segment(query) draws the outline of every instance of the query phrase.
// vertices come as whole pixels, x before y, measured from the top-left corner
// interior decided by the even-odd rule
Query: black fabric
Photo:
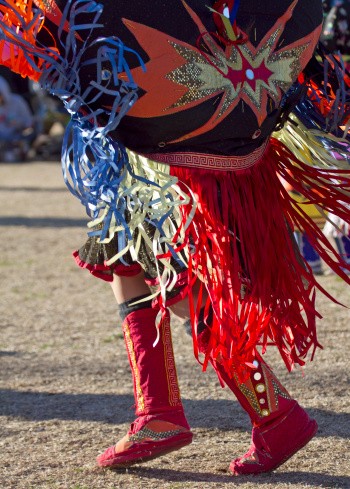
[[[207,319],[207,325],[204,321],[204,315],[205,309],[203,308],[200,310],[199,317],[196,328],[197,328],[197,335],[199,335],[205,330],[209,327],[212,320],[213,311],[211,305],[210,307]],[[191,320],[189,319],[183,323],[186,333],[192,336],[192,331]]]
[[[274,129],[279,113],[272,99],[268,100],[266,117],[260,127],[251,109],[245,102],[241,103],[217,125],[207,132],[178,143],[168,143],[175,139],[196,129],[210,119],[223,95],[219,94],[199,104],[178,112],[156,117],[137,117],[129,115],[123,118],[115,134],[127,147],[140,153],[169,152],[196,152],[232,155],[248,154],[261,145]],[[147,64],[149,60],[147,52],[133,35],[133,27],[127,28],[128,21],[136,22],[140,25],[153,29],[154,40],[153,45],[157,44],[161,32],[187,45],[196,47],[200,36],[198,28],[181,0],[153,0],[149,3],[142,0],[99,0],[105,6],[101,21],[104,25],[103,30],[96,29],[95,35],[107,36],[112,35],[118,36],[126,45],[138,52]],[[238,26],[249,35],[249,40],[257,47],[269,30],[293,2],[290,0],[241,0],[237,21]],[[312,32],[322,21],[322,0],[300,0],[297,4],[292,18],[286,25],[280,41],[283,46],[288,45]],[[207,7],[215,2],[199,0],[187,0],[187,4],[198,17],[209,33],[216,31],[212,13]],[[96,76],[95,67],[91,65],[81,72],[81,79],[83,86]],[[136,56],[130,55],[127,60],[131,68],[139,66]],[[159,78],[159,94],[161,97],[165,86]],[[62,10],[66,4],[66,0],[58,0],[57,4]],[[106,96],[104,106],[112,105]],[[140,90],[140,101],[145,94],[144,90]],[[261,136],[253,137],[259,129]],[[152,71],[152,63],[147,70]],[[50,30],[54,29],[50,24]]]
[[[350,55],[350,0],[338,0],[335,2],[329,2],[325,7],[327,14],[326,19],[325,17],[323,32],[321,38],[322,42],[331,53],[337,50],[346,55]]]
[[[134,298],[119,305],[119,314],[123,322],[129,314],[138,310],[151,308],[152,306],[152,300],[144,301],[135,305],[134,303],[145,298],[149,297],[149,293],[141,296]]]

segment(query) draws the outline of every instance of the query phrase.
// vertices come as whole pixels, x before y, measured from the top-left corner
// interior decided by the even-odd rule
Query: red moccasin
[[[154,420],[149,422],[141,429],[137,432],[133,434],[128,433],[114,446],[109,447],[106,451],[97,457],[97,462],[100,467],[113,468],[124,468],[136,463],[147,461],[168,453],[179,449],[191,443],[194,434],[189,430],[181,426],[165,421]]]
[[[313,438],[317,431],[318,427],[316,421],[310,418],[304,409],[296,402],[291,410],[281,417],[275,420],[269,426],[257,427],[253,428],[252,435],[252,443],[250,448],[245,455],[232,461],[230,465],[231,472],[235,475],[252,475],[272,471],[281,465],[302,448]]]

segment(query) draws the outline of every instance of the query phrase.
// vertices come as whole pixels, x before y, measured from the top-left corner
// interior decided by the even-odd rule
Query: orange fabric
[[[28,76],[31,80],[38,81],[41,75],[43,67],[45,63],[44,59],[40,57],[40,53],[48,52],[37,45],[36,37],[38,33],[43,27],[44,20],[42,16],[36,14],[37,10],[32,8],[36,5],[42,10],[43,6],[42,0],[36,0],[34,5],[32,0],[7,0],[8,8],[0,4],[0,15],[5,26],[5,33],[8,40],[0,40],[0,56],[1,64],[24,77]],[[22,47],[32,45],[32,52],[26,56]],[[52,37],[52,50],[58,52]],[[16,45],[12,44],[11,40],[16,40]],[[18,39],[22,38],[22,42]]]

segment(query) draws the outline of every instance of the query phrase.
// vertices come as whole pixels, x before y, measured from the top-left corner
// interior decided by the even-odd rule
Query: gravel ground
[[[319,422],[319,434],[308,446],[272,474],[251,478],[233,478],[227,470],[231,459],[245,451],[250,439],[248,419],[227,389],[221,389],[212,371],[203,374],[193,358],[189,339],[179,324],[173,321],[173,334],[180,383],[186,411],[195,435],[193,444],[156,460],[120,472],[99,470],[94,463],[96,455],[123,435],[133,418],[133,400],[130,374],[115,303],[109,287],[76,267],[70,253],[85,240],[85,217],[83,208],[64,188],[59,163],[0,164],[0,212],[1,246],[0,316],[1,334],[0,344],[1,378],[0,400],[1,464],[0,487],[6,489],[51,489],[180,488],[205,489],[238,487],[245,488],[350,488],[350,451],[349,350],[350,346],[349,311],[319,296],[318,305],[324,319],[319,322],[319,339],[325,347],[303,373],[299,370],[288,375],[274,351],[270,352],[268,359],[289,390]],[[341,302],[350,306],[349,289],[335,276],[324,276],[319,281]]]

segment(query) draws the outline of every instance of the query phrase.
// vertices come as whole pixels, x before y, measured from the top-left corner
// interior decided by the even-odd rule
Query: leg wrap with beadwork
[[[179,423],[188,428],[188,424],[184,417],[173,350],[169,314],[163,319],[159,327],[159,336],[155,322],[157,313],[148,302],[139,304],[137,309],[134,305],[124,319],[123,324],[124,337],[133,379],[136,412],[137,416],[143,416],[143,421],[162,413],[161,419]],[[125,305],[121,309],[125,310]]]
[[[307,444],[317,431],[317,424],[315,420],[311,419],[303,408],[289,394],[263,359],[258,354],[249,376],[242,384],[234,372],[231,378],[219,362],[212,359],[212,364],[222,382],[226,384],[235,395],[240,404],[250,417],[253,426],[251,446],[245,455],[232,461],[230,468],[234,475],[253,474],[271,471],[275,469],[300,449]],[[209,328],[201,321],[197,326],[199,333],[197,338],[200,351],[205,354],[210,334]]]
[[[129,305],[143,298],[136,298],[120,306],[120,311],[123,321],[123,330],[128,357],[132,373],[136,411],[137,418],[131,425],[127,434],[115,445],[109,448],[96,459],[100,466],[113,468],[124,467],[154,458],[187,445],[192,441],[192,435],[183,410],[177,376],[171,336],[170,322],[168,314],[162,321],[157,330],[156,323],[157,310],[152,309],[150,300],[134,305]]]

